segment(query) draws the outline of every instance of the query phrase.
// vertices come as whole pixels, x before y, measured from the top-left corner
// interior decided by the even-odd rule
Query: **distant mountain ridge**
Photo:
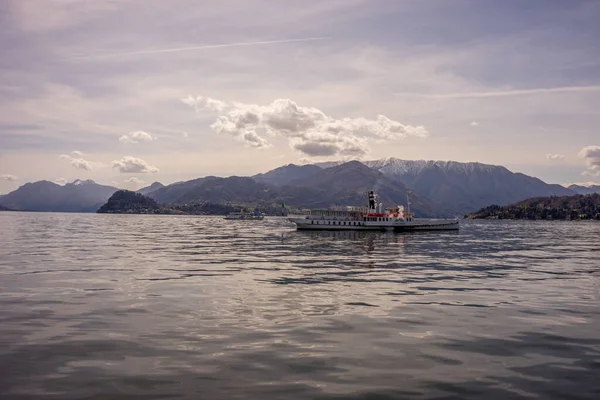
[[[592,185],[586,186],[574,184],[571,185],[567,188],[579,194],[600,194],[600,185]]]
[[[451,161],[404,160],[393,158],[386,158],[381,160],[319,163],[315,165],[300,165],[288,164],[267,172],[249,177],[234,176],[225,178],[210,176],[166,185],[156,182],[149,186],[138,190],[139,194],[149,196],[159,204],[188,205],[204,203],[249,206],[275,207],[282,202],[298,208],[324,208],[336,205],[360,205],[364,203],[367,190],[376,190],[383,205],[406,204],[407,193],[417,216],[448,216],[463,215],[491,204],[506,205],[534,197],[575,195],[579,187],[571,189],[558,185],[550,185],[536,178],[510,171],[504,167],[478,163],[462,163]],[[0,198],[0,204],[12,209],[38,211],[95,212],[118,188],[100,185],[92,181],[77,180],[64,186],[46,181],[25,184],[16,190]]]
[[[100,185],[91,180],[78,180],[63,186],[47,181],[40,181],[32,183],[27,183],[20,187],[16,190],[4,196],[0,200],[0,204],[14,210],[34,211],[81,212],[95,212],[118,189],[111,186]]]
[[[560,185],[548,184],[538,179],[524,174],[511,172],[504,167],[473,162],[463,163],[452,161],[401,160],[396,158],[385,158],[379,160],[363,161],[364,164],[407,186],[421,195],[460,214],[464,214],[491,204],[506,205],[529,198],[545,196],[568,196],[577,193]],[[331,167],[339,162],[317,163],[316,165],[324,168]]]
[[[136,192],[141,194],[145,196],[157,190],[165,187],[166,186],[159,182],[155,182],[148,186],[140,189],[136,191]]]
[[[195,204],[218,203],[234,206],[256,206],[270,209],[274,209],[282,203],[294,208],[326,208],[337,205],[366,205],[368,191],[373,189],[375,184],[378,194],[378,201],[387,205],[406,204],[407,190],[380,172],[368,167],[358,161],[354,161],[324,170],[318,167],[312,171],[318,173],[296,173],[300,170],[295,166],[285,166],[294,170],[292,184],[277,186],[261,182],[249,177],[229,177],[225,178],[209,177],[185,182],[181,182],[161,188],[147,195],[158,203],[175,206],[179,209],[185,209]],[[427,199],[423,199],[416,193],[411,193],[410,198],[413,211],[419,216],[450,215],[447,211]],[[112,203],[121,200],[122,194],[113,196]],[[106,204],[102,210],[113,209],[113,204]],[[281,179],[278,173],[270,175]],[[173,199],[171,202],[159,199]]]
[[[450,216],[453,212],[413,191],[408,191],[404,185],[400,185],[395,181],[384,174],[357,161],[351,161],[340,165],[324,169],[317,173],[300,180],[296,180],[290,185],[282,186],[281,190],[283,194],[289,198],[288,202],[307,208],[324,208],[336,205],[366,205],[367,193],[371,190],[375,190],[378,197],[377,202],[382,202],[385,206],[406,205],[409,192],[412,211],[421,217],[428,217],[438,215]]]
[[[252,176],[255,181],[276,186],[288,185],[293,183],[294,181],[304,179],[314,175],[324,169],[315,165],[303,165],[299,166],[294,164],[287,164],[287,165],[274,169],[270,171]]]
[[[172,203],[179,203],[179,200],[191,190],[195,188],[207,180],[216,179],[223,179],[212,176],[199,178],[183,182],[178,182],[171,184],[150,192],[147,195],[151,197],[159,203],[167,204]]]

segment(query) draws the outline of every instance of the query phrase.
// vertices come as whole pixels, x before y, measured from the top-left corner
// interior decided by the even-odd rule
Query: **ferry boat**
[[[401,231],[446,230],[459,230],[459,219],[428,219],[414,218],[414,214],[410,212],[410,203],[407,196],[407,210],[401,205],[394,208],[383,209],[382,203],[376,204],[374,191],[368,191],[368,207],[347,206],[330,209],[307,210],[304,217],[289,218],[289,221],[295,223],[298,230],[368,230]]]

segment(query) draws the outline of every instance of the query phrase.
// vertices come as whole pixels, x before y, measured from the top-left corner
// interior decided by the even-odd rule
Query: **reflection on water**
[[[340,231],[298,232],[282,218],[230,223],[216,217],[0,213],[0,378],[0,398],[321,398],[325,399],[408,398],[600,398],[600,350],[600,223],[465,221],[460,232],[389,233]]]

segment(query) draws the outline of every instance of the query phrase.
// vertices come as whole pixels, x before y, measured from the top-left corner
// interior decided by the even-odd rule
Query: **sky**
[[[471,161],[499,165],[555,183],[600,182],[600,0],[517,0],[306,0],[299,2],[272,0],[100,0],[0,0],[0,193],[6,193],[29,181],[48,180],[63,184],[80,178],[134,190],[158,180],[164,184],[206,176],[251,175],[290,163],[383,158]]]

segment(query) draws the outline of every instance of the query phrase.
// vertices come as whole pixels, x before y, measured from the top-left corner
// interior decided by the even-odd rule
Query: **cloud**
[[[594,171],[586,170],[581,173],[581,175],[585,176],[594,177],[600,177],[600,171]]]
[[[560,154],[547,154],[546,157],[549,160],[557,161],[558,160],[562,160],[566,157],[564,155]]]
[[[151,141],[155,139],[149,133],[142,131],[133,131],[123,135],[119,138],[119,142],[129,144],[136,144],[140,142],[141,141]]]
[[[187,138],[189,136],[188,132],[183,132],[181,133],[184,138]]]
[[[140,179],[136,177],[132,177],[123,181],[126,183],[128,183],[136,185],[141,185],[145,183],[145,181]]]
[[[305,38],[287,39],[279,40],[244,42],[206,45],[187,47],[179,47],[160,49],[114,53],[94,54],[75,57],[71,58],[73,60],[80,60],[129,56],[147,55],[163,53],[204,50],[232,47],[253,46],[261,45],[278,44],[313,41],[329,39],[329,37],[309,37]]]
[[[588,86],[575,86],[557,87],[545,88],[523,89],[499,91],[479,92],[450,93],[434,94],[406,93],[397,93],[397,95],[404,95],[438,99],[452,99],[475,98],[503,97],[510,96],[535,95],[540,94],[563,93],[568,93],[595,92],[600,91],[600,85],[590,85]]]
[[[197,111],[211,111],[219,114],[216,120],[210,127],[218,133],[230,135],[245,143],[246,146],[263,149],[271,146],[263,135],[287,138],[291,148],[304,155],[316,157],[336,156],[358,158],[367,154],[369,150],[368,143],[369,139],[390,140],[401,139],[411,136],[423,138],[428,136],[427,130],[422,126],[405,125],[390,119],[383,115],[378,115],[376,119],[358,118],[349,118],[337,119],[329,116],[317,108],[300,106],[290,99],[278,99],[267,105],[248,104],[223,101],[201,96],[196,97],[188,96],[183,102]]]
[[[122,173],[155,173],[159,171],[159,169],[155,167],[150,165],[143,160],[135,157],[127,156],[119,160],[113,160],[112,167],[118,169]]]
[[[70,153],[74,156],[79,157],[83,156],[83,152],[75,150]]]
[[[596,177],[600,176],[600,146],[596,145],[593,145],[582,148],[578,154],[578,156],[584,159],[588,169],[582,173],[582,175]]]
[[[59,185],[65,185],[67,182],[68,181],[64,178],[58,178],[53,182]]]
[[[3,180],[11,181],[15,181],[19,179],[18,177],[10,174],[4,174],[0,176]]]
[[[199,96],[195,98],[190,95],[186,98],[182,99],[182,102],[192,107],[198,112],[199,112],[205,109],[213,111],[220,111],[224,110],[227,106],[227,104],[221,101],[207,97]]]
[[[60,158],[68,160],[70,163],[74,168],[88,171],[92,171],[92,162],[86,160],[82,158],[75,158],[69,155],[60,155]]]
[[[314,164],[315,161],[307,157],[302,157],[298,159],[297,163],[300,165]]]
[[[475,127],[479,125],[480,124],[476,121],[472,121],[469,125],[473,127]]]

